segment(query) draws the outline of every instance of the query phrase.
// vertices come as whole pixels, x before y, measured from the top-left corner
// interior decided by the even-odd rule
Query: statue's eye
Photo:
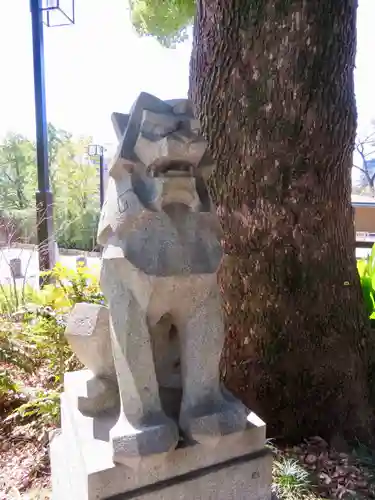
[[[143,111],[142,118],[142,122],[140,128],[140,132],[142,135],[150,140],[157,140],[166,136],[170,134],[178,129],[180,125],[180,120],[175,116],[167,114],[160,114],[154,113],[150,111]]]

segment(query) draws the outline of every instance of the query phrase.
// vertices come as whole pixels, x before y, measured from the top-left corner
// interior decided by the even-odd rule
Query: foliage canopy
[[[96,228],[99,216],[99,177],[98,166],[87,156],[87,148],[91,141],[91,137],[74,137],[68,132],[48,124],[49,148],[50,180],[54,198],[54,224],[57,241],[60,247],[77,248],[90,250],[95,246],[96,236]],[[0,166],[2,174],[0,178],[0,215],[3,221],[11,221],[17,229],[18,236],[27,241],[33,242],[35,238],[36,228],[35,192],[37,188],[36,144],[22,135],[9,132],[0,146]]]
[[[179,42],[187,39],[187,27],[192,24],[195,12],[196,6],[195,0],[130,0],[131,12],[131,20],[137,32],[142,36],[154,36],[164,47],[173,47]]]

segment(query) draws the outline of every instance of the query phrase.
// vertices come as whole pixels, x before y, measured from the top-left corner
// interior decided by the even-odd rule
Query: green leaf
[[[371,253],[368,260],[368,267],[370,276],[373,276],[375,273],[375,245],[373,245]]]
[[[361,278],[367,274],[368,272],[368,260],[366,259],[360,259],[358,260],[357,261],[357,268],[360,278]]]
[[[367,311],[370,316],[373,312],[375,307],[375,303],[374,299],[373,292],[372,278],[368,276],[364,276],[361,280],[362,291]]]

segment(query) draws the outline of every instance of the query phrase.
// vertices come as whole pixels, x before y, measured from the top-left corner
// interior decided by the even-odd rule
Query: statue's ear
[[[114,112],[111,116],[112,121],[115,132],[118,140],[120,141],[123,137],[127,126],[129,121],[130,116],[131,115]]]

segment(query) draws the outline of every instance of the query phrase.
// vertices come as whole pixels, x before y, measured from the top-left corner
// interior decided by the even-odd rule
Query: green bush
[[[24,403],[17,408],[13,413],[14,418],[18,417],[21,419],[28,419],[32,418],[37,425],[58,425],[60,418],[60,392],[56,390],[40,390],[35,392],[26,403]]]
[[[27,304],[32,303],[37,300],[38,292],[33,288],[25,283],[19,286],[15,282],[5,285],[0,283],[0,315],[9,317],[15,314],[19,309]]]
[[[73,354],[64,336],[67,316],[74,305],[79,302],[104,303],[104,298],[99,287],[98,272],[90,272],[87,268],[80,266],[76,271],[57,264],[53,270],[43,274],[51,281],[40,290],[22,294],[14,284],[14,290],[2,289],[7,292],[6,299],[1,299],[1,288],[0,292],[0,303],[5,304],[3,312],[0,316],[0,362],[6,363],[6,369],[0,371],[0,404],[11,394],[23,393],[29,398],[25,403],[19,399],[18,407],[13,414],[13,418],[33,420],[36,425],[40,423],[56,423],[59,413],[59,394],[61,390],[64,372],[81,366]],[[27,390],[15,379],[20,370],[26,373],[34,373],[42,364],[47,370],[48,376],[43,388]],[[16,303],[21,306],[18,310],[10,302],[9,296],[24,297]]]
[[[57,243],[60,248],[76,249],[90,251],[96,247],[96,235],[100,214],[99,207],[91,206],[87,209],[78,213],[73,213],[67,210],[63,211],[60,207],[56,206],[54,212],[54,222],[55,236]],[[12,226],[12,242],[30,243],[37,244],[37,237],[36,211],[35,206],[24,210],[11,210],[3,214]]]
[[[0,403],[2,403],[4,397],[10,392],[14,393],[18,393],[20,389],[20,386],[15,382],[11,376],[8,372],[4,370],[0,370]]]
[[[55,218],[56,238],[58,246],[61,248],[76,249],[88,251],[92,251],[96,246],[96,237],[98,224],[100,215],[99,210],[90,209],[79,214],[79,216],[74,217],[73,214],[56,213]]]
[[[370,254],[367,258],[357,260],[357,267],[360,279],[365,304],[370,320],[375,321],[375,295],[374,297],[375,289],[375,245],[374,245]]]
[[[27,336],[24,329],[19,325],[3,319],[0,323],[0,362],[15,366],[22,371],[32,373],[35,360],[35,345]]]
[[[56,311],[66,311],[71,309],[74,304],[81,302],[97,303],[101,304],[104,303],[104,297],[100,290],[98,278],[99,271],[99,267],[90,271],[87,267],[79,266],[75,269],[70,269],[58,263],[52,270],[42,274],[50,279],[52,283],[43,287],[40,296],[44,306],[49,306]]]

